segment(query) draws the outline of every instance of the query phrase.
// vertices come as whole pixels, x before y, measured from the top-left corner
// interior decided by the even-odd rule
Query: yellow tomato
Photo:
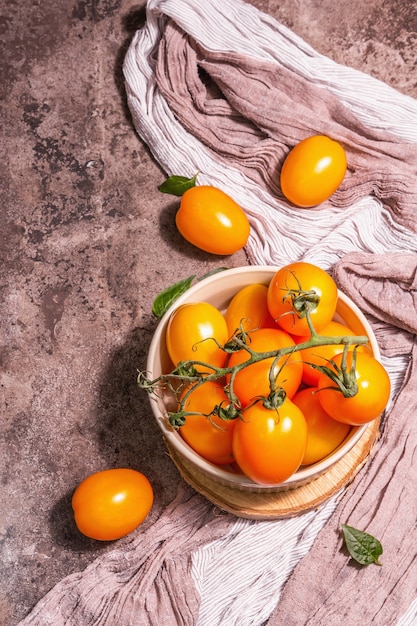
[[[263,284],[250,284],[238,291],[229,304],[225,314],[225,318],[230,336],[241,327],[246,331],[250,331],[266,327],[275,328],[277,327],[268,309],[267,300],[268,287]]]
[[[268,307],[272,316],[279,326],[290,334],[304,336],[309,334],[309,328],[302,302],[309,309],[312,322],[316,331],[326,326],[332,320],[336,310],[338,295],[337,287],[332,277],[323,269],[310,263],[300,261],[288,264],[277,271],[270,282],[268,290]]]
[[[295,351],[281,357],[275,364],[275,358],[271,357],[251,364],[237,372],[233,384],[233,391],[237,395],[242,406],[246,407],[257,397],[262,396],[267,398],[270,393],[270,371],[273,366],[273,377],[276,389],[283,388],[289,399],[295,394],[301,382],[303,367],[299,353]],[[249,333],[249,340],[248,347],[255,352],[262,353],[275,351],[285,348],[292,348],[296,345],[291,336],[278,328],[272,329],[264,328]],[[251,355],[243,348],[230,355],[228,366],[234,367],[248,361]]]
[[[107,541],[120,538],[131,532],[144,521],[153,504],[153,491],[149,480],[141,473],[132,469],[119,468],[100,471],[93,474],[84,479],[77,487],[72,498],[72,505],[76,524],[81,533],[92,539]]]
[[[260,403],[256,403],[246,409],[243,413],[243,419],[239,419],[236,424],[233,435],[233,449],[236,461],[243,473],[257,483],[266,485],[279,483],[288,479],[293,473],[297,471],[302,461],[305,449],[307,437],[307,428],[305,419],[302,413],[292,401],[287,398],[279,409],[275,410],[267,409]]]
[[[294,147],[287,156],[281,169],[280,182],[282,192],[287,199],[294,204],[301,207],[310,207],[318,205],[328,199],[337,189],[343,180],[347,169],[347,158],[344,148],[337,142],[324,135],[316,135],[303,140]]]
[[[331,381],[325,373],[320,374],[318,385],[319,390],[318,394],[319,400],[324,410],[336,420],[351,425],[360,425],[371,421],[379,417],[386,407],[390,396],[390,379],[388,373],[380,362],[371,355],[364,352],[357,353],[353,364],[354,353],[348,352],[346,359],[347,372],[352,372],[354,367],[357,391],[352,397],[345,397],[336,383]],[[334,356],[332,368],[336,372],[341,369],[343,362],[343,353]]]
[[[186,240],[197,247],[209,253],[220,255],[229,255],[236,252],[246,245],[250,232],[250,224],[244,211],[233,199],[220,189],[207,185],[202,185],[188,188],[182,196],[179,209],[176,216],[176,224],[179,231]]]
[[[218,346],[226,344],[228,337],[228,331],[225,319],[221,312],[209,303],[201,302],[199,303],[186,303],[174,310],[168,322],[166,333],[166,342],[168,353],[174,365],[186,360],[200,361],[218,367],[223,367],[228,355]],[[208,372],[213,370],[203,365],[195,365],[199,372]]]
[[[321,405],[316,388],[306,388],[296,393],[291,401],[302,411],[307,423],[307,441],[306,448],[302,462],[302,465],[309,465],[315,463],[329,455],[332,452],[343,442],[350,430],[350,426],[332,419],[325,411]]]
[[[185,424],[179,428],[179,432],[187,443],[199,454],[208,461],[218,465],[225,465],[233,462],[232,443],[233,431],[237,420],[224,420],[216,415],[210,414],[217,405],[226,408],[229,404],[229,400],[225,393],[224,388],[217,382],[208,381],[192,390],[185,402],[184,411],[195,414],[185,416]],[[184,390],[183,397],[188,390]]]

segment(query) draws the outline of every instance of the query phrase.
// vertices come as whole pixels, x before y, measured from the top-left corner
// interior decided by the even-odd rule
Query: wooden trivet
[[[286,491],[263,493],[257,493],[241,491],[221,484],[197,468],[180,455],[167,443],[168,450],[172,459],[185,481],[201,494],[221,509],[242,518],[261,520],[269,520],[290,517],[316,508],[351,482],[357,473],[365,463],[373,447],[379,436],[379,420],[374,420],[370,424],[357,444],[340,460],[336,463],[326,472],[308,484]]]

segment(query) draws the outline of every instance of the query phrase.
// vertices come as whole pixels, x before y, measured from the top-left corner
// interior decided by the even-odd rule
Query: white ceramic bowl
[[[274,485],[258,485],[232,467],[217,466],[202,458],[186,443],[178,432],[170,426],[166,416],[167,410],[164,400],[151,393],[149,397],[153,413],[165,439],[175,451],[176,455],[188,461],[188,465],[205,474],[220,484],[242,491],[258,493],[277,492],[295,488],[308,483],[317,478],[329,469],[353,448],[364,434],[368,425],[353,427],[341,445],[328,456],[315,464],[302,467],[284,482]],[[272,266],[248,266],[229,269],[212,275],[194,285],[190,289],[177,299],[161,320],[156,330],[151,343],[147,361],[147,374],[150,379],[156,379],[160,374],[168,372],[173,368],[166,349],[165,336],[168,320],[173,310],[182,304],[190,302],[209,302],[224,312],[232,298],[241,288],[250,284],[259,283],[268,284],[279,268]],[[380,354],[374,334],[364,315],[348,297],[339,291],[338,303],[335,319],[347,325],[356,335],[368,335],[369,344],[375,358],[380,359]]]

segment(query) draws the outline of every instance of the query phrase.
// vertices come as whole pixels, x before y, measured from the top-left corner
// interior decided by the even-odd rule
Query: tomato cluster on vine
[[[338,288],[328,272],[310,263],[296,262],[279,269],[268,284],[251,284],[237,291],[224,312],[207,302],[187,303],[176,308],[171,315],[166,329],[166,345],[175,370],[160,378],[176,381],[177,410],[169,414],[170,422],[193,449],[205,459],[217,465],[233,465],[255,482],[268,485],[283,482],[302,466],[316,463],[334,451],[344,440],[352,427],[369,422],[379,417],[389,400],[390,381],[387,373],[368,346],[368,338],[355,335],[349,327],[335,319],[338,297]]]

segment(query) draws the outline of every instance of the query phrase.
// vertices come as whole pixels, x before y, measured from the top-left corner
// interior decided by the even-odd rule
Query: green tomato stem
[[[346,397],[353,397],[358,391],[355,374],[356,360],[356,346],[365,345],[369,342],[368,336],[322,336],[316,332],[312,323],[310,312],[307,306],[305,314],[310,331],[309,339],[301,343],[266,352],[255,352],[246,342],[247,334],[240,332],[233,336],[222,348],[227,352],[232,352],[243,349],[247,351],[249,358],[245,361],[230,367],[217,367],[201,361],[191,360],[180,362],[174,370],[166,374],[162,374],[153,380],[149,380],[144,372],[138,372],[138,386],[150,393],[157,393],[158,388],[165,384],[177,397],[178,393],[173,384],[176,380],[189,387],[179,402],[178,411],[168,413],[170,423],[175,428],[181,427],[185,422],[186,416],[185,405],[190,394],[198,387],[208,381],[219,381],[229,376],[229,382],[225,387],[225,391],[230,403],[227,407],[220,407],[216,414],[223,419],[234,419],[242,416],[242,410],[238,399],[233,389],[236,375],[245,368],[257,362],[268,359],[273,359],[269,373],[270,391],[268,398],[261,398],[265,405],[278,408],[285,399],[285,392],[280,388],[276,389],[276,378],[275,369],[278,362],[284,357],[289,358],[293,353],[319,346],[334,345],[343,345],[343,354],[341,366],[337,367],[334,361],[329,361],[332,367],[315,365],[314,367],[325,373],[341,393]],[[347,367],[347,354],[351,346],[354,346],[351,367]]]

